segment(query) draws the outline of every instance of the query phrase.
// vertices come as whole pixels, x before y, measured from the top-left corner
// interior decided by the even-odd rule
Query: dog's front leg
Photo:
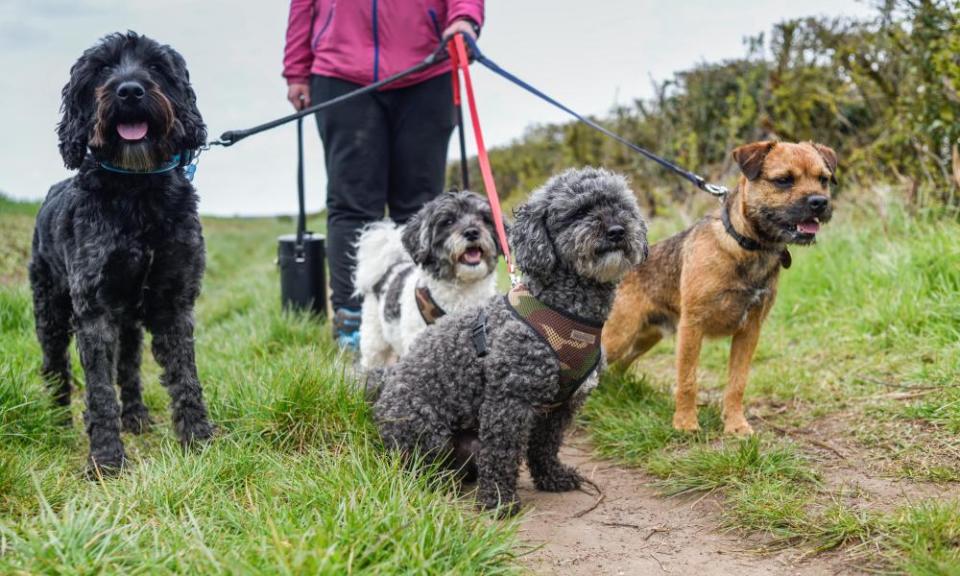
[[[118,332],[116,324],[105,315],[78,317],[76,334],[78,349],[86,380],[86,401],[85,422],[90,444],[88,472],[94,478],[99,475],[114,475],[119,472],[125,462],[125,452],[120,436],[120,409],[113,383],[115,360],[117,348]]]
[[[138,434],[146,431],[151,424],[147,407],[143,404],[140,372],[142,355],[142,329],[136,322],[127,321],[121,329],[119,335],[117,367],[117,379],[119,384],[122,407],[121,419],[123,431]]]
[[[563,440],[564,432],[571,422],[575,409],[572,399],[562,406],[548,413],[537,415],[530,433],[527,451],[527,460],[531,475],[538,490],[553,492],[571,491],[579,488],[583,479],[574,468],[564,465],[559,461],[558,453]]]
[[[729,363],[729,380],[725,391],[723,403],[724,432],[728,434],[749,435],[753,433],[753,429],[745,418],[743,410],[743,398],[748,377],[751,360],[757,346],[761,329],[762,319],[759,314],[755,314],[739,332],[735,333],[732,339]]]
[[[478,461],[478,503],[482,508],[490,510],[499,508],[499,516],[505,517],[515,515],[520,509],[519,497],[516,492],[520,460],[526,445],[533,416],[533,410],[528,404],[512,398],[497,398],[486,401],[481,408],[479,436],[481,446]]]
[[[174,428],[180,441],[185,445],[209,439],[213,434],[213,428],[209,421],[197,372],[195,358],[192,313],[183,312],[168,321],[155,324],[151,330],[153,334],[152,349],[155,358],[162,368],[161,383],[167,390],[171,398],[171,405]]]
[[[675,395],[676,405],[673,421],[673,427],[678,430],[685,431],[695,431],[699,430],[697,415],[697,373],[703,334],[699,327],[681,317],[677,330],[677,386]]]

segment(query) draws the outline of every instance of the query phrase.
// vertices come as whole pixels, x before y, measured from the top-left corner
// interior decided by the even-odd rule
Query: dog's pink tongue
[[[119,134],[124,140],[133,141],[144,139],[148,131],[148,126],[147,122],[140,122],[138,123],[122,123],[117,125],[117,130]]]
[[[797,225],[797,230],[802,233],[807,234],[815,234],[819,231],[820,227],[819,223],[815,221],[809,221],[807,222],[802,222]]]
[[[468,248],[463,255],[462,260],[466,263],[471,265],[480,263],[482,259],[482,251],[478,248]]]

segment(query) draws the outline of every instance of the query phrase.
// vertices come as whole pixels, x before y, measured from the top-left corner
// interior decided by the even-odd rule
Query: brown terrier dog
[[[697,371],[702,340],[706,337],[732,336],[728,383],[723,400],[724,431],[733,434],[752,434],[752,430],[743,413],[742,401],[750,363],[757,345],[762,324],[774,302],[780,268],[789,268],[791,260],[786,244],[812,244],[821,225],[831,218],[830,188],[838,162],[834,150],[817,143],[786,143],[766,141],[743,145],[732,152],[742,172],[738,187],[725,201],[722,207],[686,230],[652,246],[647,260],[629,273],[620,284],[613,309],[602,332],[602,341],[609,363],[626,367],[657,343],[667,332],[677,332],[677,379],[674,429],[697,431]]]

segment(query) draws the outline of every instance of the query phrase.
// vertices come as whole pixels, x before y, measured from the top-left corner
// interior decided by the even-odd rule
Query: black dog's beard
[[[114,101],[106,87],[101,86],[96,93],[96,112],[89,147],[98,159],[107,161],[120,168],[133,171],[149,171],[157,168],[168,161],[177,151],[176,142],[183,128],[176,117],[171,100],[155,87],[149,88],[143,102],[138,110],[132,111],[121,110]],[[124,123],[146,122],[148,126],[147,134],[143,139],[135,141],[126,141],[118,135],[117,125]]]

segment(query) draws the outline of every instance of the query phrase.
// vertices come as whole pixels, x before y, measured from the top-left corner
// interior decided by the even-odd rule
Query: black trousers
[[[357,236],[362,227],[387,215],[397,223],[404,223],[427,202],[443,190],[449,141],[454,125],[451,78],[447,73],[412,86],[382,91],[358,97],[317,113],[318,129],[323,142],[328,183],[327,194],[327,256],[330,274],[332,308],[360,308],[361,300],[352,296]],[[334,78],[315,75],[311,78],[311,101],[316,104],[357,89],[359,85]]]

